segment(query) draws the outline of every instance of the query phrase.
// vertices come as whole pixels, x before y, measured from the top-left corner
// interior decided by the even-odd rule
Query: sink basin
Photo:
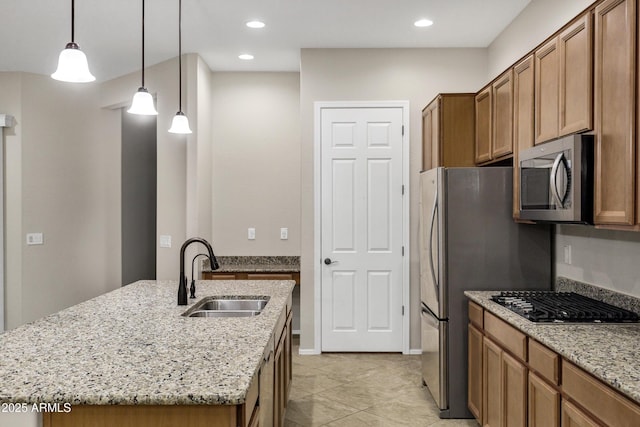
[[[263,296],[255,297],[257,296],[240,296],[228,297],[213,296],[203,298],[195,304],[182,315],[186,317],[249,317],[259,315],[264,308],[268,304],[269,297]]]
[[[255,316],[260,314],[260,311],[250,310],[196,310],[187,315],[189,317],[250,317]]]

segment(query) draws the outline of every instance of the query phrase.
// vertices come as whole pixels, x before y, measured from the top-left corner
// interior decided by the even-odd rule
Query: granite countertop
[[[613,325],[609,324],[539,324],[529,321],[494,302],[489,298],[500,292],[482,291],[464,291],[467,297],[508,323],[553,350],[560,355],[640,404],[640,367],[637,356],[640,352],[640,324]]]
[[[300,272],[300,262],[298,256],[221,256],[217,258],[220,268],[214,271],[220,273],[228,272],[243,273],[281,273]],[[202,262],[202,272],[211,272],[208,258],[204,258]]]
[[[197,281],[197,298],[185,306],[177,306],[177,281],[140,281],[100,296],[0,335],[0,402],[33,403],[60,403],[107,405],[242,404],[252,380],[261,363],[264,350],[294,285],[294,281]],[[246,318],[188,318],[181,316],[193,303],[208,295],[242,295],[269,296],[270,300],[260,315]]]

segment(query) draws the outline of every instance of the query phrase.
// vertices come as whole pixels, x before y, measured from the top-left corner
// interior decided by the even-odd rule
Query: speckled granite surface
[[[484,291],[465,291],[466,296],[505,321],[556,352],[575,364],[636,401],[640,403],[640,366],[637,355],[640,354],[640,324],[626,325],[582,324],[563,325],[557,324],[538,324],[531,322],[490,300],[491,296],[500,292]]]
[[[197,297],[186,306],[177,306],[177,282],[140,281],[0,335],[0,402],[68,402],[74,404],[240,404],[244,402],[247,390],[261,362],[264,349],[294,285],[292,281],[197,281]],[[270,296],[270,301],[259,316],[245,318],[188,318],[181,316],[194,302],[207,295],[247,295]]]
[[[629,310],[640,314],[640,299],[589,284],[573,280],[563,277],[559,277],[556,279],[555,290],[565,292],[573,292]]]
[[[221,256],[217,258],[220,268],[215,272],[256,272],[254,273],[267,272],[275,273],[282,272],[300,272],[300,256]],[[211,271],[208,258],[204,258],[202,262],[202,271]]]

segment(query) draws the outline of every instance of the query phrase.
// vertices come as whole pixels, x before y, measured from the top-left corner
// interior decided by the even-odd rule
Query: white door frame
[[[5,312],[4,307],[5,303],[4,298],[4,287],[5,265],[4,242],[5,238],[4,227],[4,128],[13,126],[14,119],[11,115],[0,114],[0,333],[5,330],[4,319]]]
[[[322,325],[321,316],[321,292],[322,284],[321,221],[322,208],[321,197],[321,113],[323,109],[338,108],[402,108],[403,114],[403,135],[402,140],[403,148],[402,163],[403,167],[402,182],[404,186],[403,209],[403,239],[404,252],[402,274],[403,300],[404,312],[402,327],[403,341],[402,350],[404,354],[410,354],[410,249],[409,238],[410,234],[409,173],[410,146],[409,127],[409,101],[316,101],[314,105],[314,260],[314,353],[321,354],[321,329]]]

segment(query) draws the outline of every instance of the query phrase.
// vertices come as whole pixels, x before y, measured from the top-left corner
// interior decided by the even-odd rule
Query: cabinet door
[[[512,153],[513,149],[513,74],[512,70],[508,70],[492,85],[493,119],[492,130],[493,128],[492,151],[492,158],[495,159]]]
[[[514,67],[513,77],[514,83],[514,112],[513,117],[514,127],[513,190],[513,215],[515,219],[519,218],[519,206],[520,202],[519,185],[520,174],[519,163],[519,151],[533,147],[534,143],[534,59],[532,55],[522,61]]]
[[[432,140],[431,150],[432,168],[443,166],[442,157],[442,151],[443,149],[440,134],[440,121],[441,107],[440,109],[441,98],[439,98],[433,103],[430,116],[431,120],[431,142]]]
[[[276,348],[275,353],[274,392],[274,426],[279,427],[284,425],[285,405],[285,394],[284,387],[285,381],[284,377],[285,375],[284,352],[284,339],[281,339]]]
[[[260,380],[259,387],[260,391],[259,398],[259,405],[260,409],[259,416],[260,421],[259,424],[262,427],[272,427],[274,423],[274,357],[273,346],[265,356],[260,372]],[[273,343],[270,344],[272,347]]]
[[[539,377],[531,372],[529,373],[528,394],[528,427],[558,427],[560,424],[559,410],[560,406],[560,393]]]
[[[525,366],[517,360],[506,353],[503,352],[502,359],[502,388],[503,392],[502,409],[502,417],[503,425],[511,427],[525,427],[527,424],[527,370]]]
[[[502,410],[501,406],[502,386],[502,349],[490,340],[484,337],[482,358],[483,368],[483,376],[482,380],[483,386],[483,407],[482,414],[483,418],[482,425],[485,427],[502,427]]]
[[[233,273],[221,273],[203,272],[202,275],[204,280],[236,280],[236,275]]]
[[[423,111],[422,136],[422,170],[428,170],[432,168],[432,148],[433,143],[432,138],[432,117],[432,111],[429,104]]]
[[[284,349],[285,369],[285,384],[284,403],[285,409],[287,406],[292,382],[292,351],[293,343],[292,326],[292,319],[293,317],[291,312],[289,312],[286,327],[286,344]]]
[[[559,87],[559,68],[558,39],[555,38],[535,52],[535,143],[538,144],[558,137]]]
[[[594,123],[596,138],[596,149],[595,158],[596,168],[594,180],[595,187],[594,220],[596,224],[633,224],[634,218],[635,143],[635,126],[636,40],[636,0],[605,0],[595,8],[595,24]]]
[[[599,427],[599,424],[597,423],[587,415],[575,406],[569,402],[563,399],[562,404],[562,427]]]
[[[483,335],[478,329],[469,323],[468,330],[468,407],[471,412],[478,421],[482,423],[482,384],[483,360],[482,356],[483,346]]]
[[[592,44],[592,23],[591,13],[587,12],[583,17],[560,34],[558,38],[559,46],[560,68],[559,107],[560,105],[559,130],[560,136],[592,129],[592,120],[593,102],[592,89],[593,85],[592,64],[593,51]]]
[[[476,129],[475,142],[475,158],[476,164],[486,162],[492,159],[491,152],[492,126],[492,92],[491,87],[487,87],[478,93],[475,98],[475,115],[476,121],[475,125]]]

